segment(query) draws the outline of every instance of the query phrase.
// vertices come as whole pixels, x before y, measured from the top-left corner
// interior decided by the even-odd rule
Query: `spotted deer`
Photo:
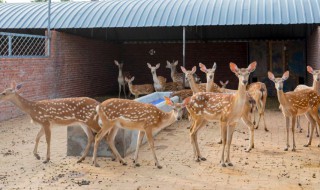
[[[220,81],[221,87],[221,89],[226,89],[226,87],[229,82],[229,80],[225,81],[227,82]]]
[[[129,79],[126,77],[125,76],[125,81],[128,83],[129,89],[132,95],[133,94],[137,99],[139,96],[140,95],[144,95],[149,94],[153,92],[154,92],[154,88],[152,84],[133,85],[132,82],[135,78],[134,75],[133,77]]]
[[[238,89],[236,93],[220,93],[200,92],[193,95],[188,102],[185,103],[187,109],[193,121],[192,126],[190,129],[190,135],[196,161],[207,160],[201,156],[197,140],[197,134],[199,129],[206,125],[207,122],[211,121],[220,120],[222,143],[221,166],[226,167],[226,162],[228,166],[232,166],[230,158],[230,147],[234,130],[239,120],[242,116],[243,111],[246,100],[246,86],[248,82],[249,74],[255,70],[256,66],[256,62],[252,62],[247,68],[243,68],[239,69],[236,64],[230,62],[230,68],[233,73],[237,76],[239,80]],[[227,143],[227,157],[225,161],[224,156],[225,148]],[[252,141],[250,144],[252,145]]]
[[[122,71],[123,65],[123,63],[120,63],[116,60],[114,60],[115,65],[118,66],[119,71],[118,78],[119,89],[119,93],[118,97],[120,98],[121,92],[121,90],[123,90],[125,97],[126,98],[127,98],[126,93],[126,86],[125,77],[128,77],[129,79],[130,74],[128,73],[123,74],[123,69]]]
[[[170,112],[164,112],[153,105],[134,101],[133,100],[117,99],[109,99],[101,103],[96,109],[102,124],[101,130],[97,134],[95,140],[94,150],[93,157],[93,162],[96,167],[100,167],[97,161],[97,149],[102,138],[109,132],[107,139],[110,147],[113,151],[121,163],[126,163],[116,149],[114,145],[114,139],[116,135],[119,128],[124,128],[134,130],[139,130],[136,151],[134,157],[134,162],[135,166],[141,166],[138,162],[138,156],[139,148],[145,135],[146,135],[149,144],[155,161],[157,168],[161,169],[162,167],[159,163],[155,153],[154,146],[154,142],[152,134],[152,131],[156,129],[161,129],[170,125],[176,121],[181,119],[181,114],[180,110],[184,107],[183,104],[173,103],[169,98],[165,98],[167,104],[173,107],[173,110]]]
[[[159,92],[164,91],[171,91],[182,90],[183,88],[183,84],[179,82],[170,82],[166,83],[167,79],[161,76],[157,76],[156,70],[160,67],[160,63],[159,63],[155,66],[151,66],[151,64],[149,63],[147,63],[148,66],[151,71],[154,83],[154,87],[155,91]]]
[[[320,70],[313,70],[313,69],[311,66],[307,66],[307,71],[311,74],[313,75],[313,85],[311,87],[304,85],[298,85],[294,90],[295,92],[298,91],[305,89],[311,89],[315,91],[319,94],[320,94]],[[297,120],[297,127],[302,133],[302,129],[300,123],[300,118],[298,115]],[[310,122],[308,122],[308,128],[307,137],[309,137],[310,131]],[[318,127],[317,129],[316,127],[316,134],[318,138],[319,136]]]
[[[295,125],[297,116],[305,114],[312,127],[308,142],[305,146],[306,147],[310,145],[312,140],[313,132],[315,127],[320,126],[320,120],[318,116],[318,109],[320,101],[320,96],[314,90],[308,89],[304,89],[299,91],[293,92],[289,92],[283,93],[283,82],[289,78],[289,71],[286,71],[281,78],[275,78],[272,72],[268,72],[268,78],[275,83],[275,87],[277,91],[277,95],[281,110],[286,120],[287,144],[284,150],[287,151],[290,146],[289,143],[289,123],[291,119],[292,134],[293,144],[292,151],[296,151],[295,136]],[[320,147],[320,144],[317,146]]]
[[[200,70],[206,74],[206,80],[207,78],[206,87],[206,92],[222,92],[219,86],[214,82],[214,78],[215,72],[217,65],[216,67],[216,63],[213,64],[212,68],[208,69],[204,64],[200,63],[199,64]]]
[[[0,101],[3,100],[12,102],[16,106],[31,117],[31,122],[41,126],[40,130],[37,135],[35,140],[35,144],[33,152],[34,156],[40,161],[40,157],[37,150],[40,138],[45,134],[47,146],[47,152],[45,161],[43,163],[49,162],[50,158],[51,130],[51,125],[61,125],[65,126],[75,124],[80,125],[88,137],[88,141],[85,149],[81,157],[77,162],[82,162],[88,154],[90,147],[94,140],[93,132],[98,132],[100,129],[96,115],[95,107],[100,103],[93,99],[85,97],[56,99],[37,101],[29,101],[18,94],[22,86],[21,84],[17,85],[15,82],[11,82],[11,87],[4,90],[0,95]]]

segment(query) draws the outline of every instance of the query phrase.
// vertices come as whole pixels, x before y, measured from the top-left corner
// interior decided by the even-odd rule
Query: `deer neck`
[[[171,67],[171,77],[172,79],[175,78],[176,73],[177,75],[176,67]]]
[[[191,90],[194,92],[200,92],[200,91],[196,83],[195,82],[193,75],[190,79],[189,83],[190,85]]]
[[[278,90],[277,88],[277,94],[278,100],[281,105],[286,105],[287,104],[287,100],[285,95],[283,91],[284,90]]]
[[[29,114],[31,111],[31,109],[34,104],[35,103],[24,98],[18,94],[14,94],[16,95],[11,99],[10,100],[11,102],[23,111]]]
[[[235,98],[235,106],[239,106],[241,109],[245,103],[246,99],[246,85],[243,85],[240,81],[239,79],[238,89],[236,93],[234,94]]]
[[[153,74],[152,75],[154,83],[160,84],[160,82],[157,76],[156,72]]]
[[[312,85],[313,90],[315,90],[319,95],[320,93],[320,81],[313,80],[313,87]]]
[[[208,77],[207,79],[206,88],[206,92],[211,92],[213,90],[214,82],[214,81],[209,79]]]
[[[123,73],[121,68],[119,68],[119,73],[118,78],[123,78]]]
[[[174,111],[173,110],[169,112],[166,112],[161,121],[161,128],[162,128],[166,127],[170,125],[176,121],[174,114]]]

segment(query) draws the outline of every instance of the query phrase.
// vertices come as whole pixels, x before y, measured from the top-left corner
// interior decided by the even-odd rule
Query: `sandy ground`
[[[241,123],[237,128],[233,139],[231,156],[234,166],[223,168],[219,165],[221,146],[216,143],[219,138],[219,129],[217,124],[211,124],[201,130],[198,138],[201,151],[208,160],[198,163],[193,160],[193,153],[189,138],[189,131],[185,128],[189,125],[189,121],[182,121],[171,126],[162,131],[155,139],[157,157],[164,168],[160,170],[155,167],[152,155],[148,145],[142,145],[140,153],[140,161],[141,167],[134,167],[132,163],[132,155],[125,158],[128,162],[128,166],[123,166],[106,158],[99,158],[100,169],[91,165],[91,157],[89,157],[81,164],[76,163],[78,157],[66,157],[67,127],[53,127],[52,138],[51,162],[47,164],[42,163],[46,150],[44,137],[42,138],[39,149],[42,161],[36,160],[32,153],[34,144],[34,140],[39,128],[31,124],[26,116],[0,123],[0,189],[139,189],[276,189],[320,189],[320,148],[318,148],[319,138],[314,138],[312,146],[307,148],[303,147],[307,140],[305,130],[301,133],[296,132],[297,152],[283,151],[285,144],[285,122],[280,111],[267,111],[266,116],[270,132],[265,132],[262,127],[255,131],[255,148],[248,154],[244,150],[248,143],[248,129]]]

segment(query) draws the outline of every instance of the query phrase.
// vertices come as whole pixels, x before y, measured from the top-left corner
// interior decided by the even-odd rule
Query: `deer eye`
[[[2,93],[2,95],[6,95],[6,93]]]

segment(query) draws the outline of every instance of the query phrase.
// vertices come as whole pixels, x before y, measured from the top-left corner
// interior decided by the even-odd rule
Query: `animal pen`
[[[44,188],[49,189],[76,188],[87,185],[94,189],[237,189],[317,189],[320,184],[318,180],[320,163],[319,156],[318,137],[314,137],[313,145],[306,147],[301,146],[306,143],[307,120],[304,116],[300,118],[304,133],[296,133],[297,152],[283,152],[287,139],[285,120],[280,111],[277,97],[276,78],[283,76],[286,70],[290,72],[283,85],[283,92],[293,91],[300,84],[311,86],[316,81],[313,77],[319,68],[320,20],[320,4],[318,0],[293,1],[271,0],[260,1],[256,0],[161,0],[110,0],[105,1],[51,3],[51,15],[47,10],[47,3],[0,3],[0,81],[1,91],[10,87],[13,80],[23,85],[18,93],[25,99],[35,101],[41,100],[80,97],[89,97],[101,102],[113,97],[118,97],[120,83],[126,86],[126,97],[130,93],[125,77],[134,85],[143,84],[154,85],[154,75],[151,68],[157,67],[156,74],[176,87],[169,64],[176,64],[176,71],[182,75],[184,85],[189,85],[188,78],[183,77],[196,66],[194,73],[202,83],[206,83],[209,75],[208,70],[216,63],[212,80],[219,85],[229,81],[225,89],[229,92],[238,89],[241,74],[249,76],[248,84],[259,82],[265,84],[268,97],[265,114],[269,132],[265,132],[261,127],[255,131],[253,148],[250,153],[245,153],[245,149],[252,140],[246,124],[238,122],[231,146],[231,157],[234,166],[220,167],[219,162],[222,145],[217,143],[220,139],[220,122],[203,125],[194,150],[201,150],[195,162],[189,133],[192,120],[184,119],[163,130],[155,137],[155,150],[159,161],[164,168],[160,171],[156,170],[149,145],[143,145],[139,153],[141,167],[133,166],[129,161],[139,136],[136,130],[134,133],[118,132],[116,139],[116,146],[122,156],[128,161],[128,166],[122,166],[117,162],[111,162],[109,158],[98,158],[101,167],[97,168],[91,165],[91,157],[79,164],[75,164],[87,144],[86,135],[80,127],[56,127],[52,128],[51,161],[46,164],[41,164],[32,155],[34,139],[40,127],[31,125],[25,114],[12,103],[3,100],[0,105],[1,156],[0,189],[29,188]],[[45,140],[41,140],[38,148],[41,159],[45,157]],[[247,73],[240,73],[229,62],[235,63],[238,68],[247,69]],[[147,86],[142,86],[135,91],[144,98],[142,90],[146,90]],[[101,144],[100,148],[105,147],[100,152],[110,151],[107,144]],[[179,93],[187,97],[193,93],[189,90]],[[257,63],[255,69],[249,68],[250,63]],[[48,31],[48,14],[51,18],[50,28]],[[275,77],[268,77],[268,71],[272,72]],[[199,62],[207,67],[204,71]],[[313,71],[307,70],[307,66],[311,66]],[[111,151],[101,155],[112,155]],[[182,73],[181,66],[187,71]],[[90,156],[93,150],[93,145],[90,150]],[[119,83],[120,72],[122,77]]]

